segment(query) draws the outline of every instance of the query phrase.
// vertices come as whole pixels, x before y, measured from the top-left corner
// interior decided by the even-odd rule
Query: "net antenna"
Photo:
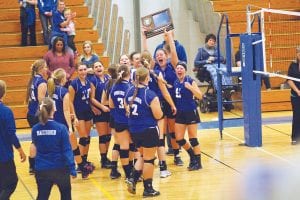
[[[285,75],[287,75],[288,68],[291,62],[295,60],[296,54],[296,47],[300,45],[300,12],[293,11],[279,10],[267,8],[259,8],[254,6],[248,5],[247,8],[247,33],[250,34],[256,32],[261,32],[262,37],[263,57],[263,61],[264,65],[263,70],[264,74],[274,77],[289,78]],[[253,22],[258,19],[258,24]]]

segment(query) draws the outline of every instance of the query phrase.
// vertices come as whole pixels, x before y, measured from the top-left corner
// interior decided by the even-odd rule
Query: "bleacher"
[[[43,44],[41,29],[41,26],[38,15],[38,9],[36,8],[37,17],[36,18],[36,26],[37,46],[20,47],[21,36],[19,16],[20,12],[18,2],[19,1],[13,0],[0,1],[0,79],[6,81],[8,88],[4,103],[11,107],[15,115],[17,128],[25,128],[29,126],[26,120],[27,106],[25,103],[26,89],[31,73],[31,64],[37,59],[42,58],[49,48]],[[75,41],[80,54],[82,50],[82,42],[85,40],[91,40],[94,44],[94,48],[106,68],[109,64],[110,60],[108,56],[103,56],[105,49],[105,45],[102,43],[98,43],[99,39],[98,30],[94,30],[94,19],[88,17],[89,14],[88,7],[84,5],[84,0],[66,0],[66,5],[72,9],[70,10],[77,12],[77,15],[75,19],[76,27],[76,34]]]
[[[251,12],[263,8],[267,8],[291,11],[297,11],[300,7],[300,0],[233,0],[214,0],[210,1],[206,0],[200,0],[198,1],[186,1],[187,5],[192,11],[194,20],[198,21],[201,32],[207,34],[211,32],[216,33],[217,29],[216,25],[220,24],[221,15],[225,12],[228,16],[231,33],[246,33],[246,8],[249,3],[251,6]],[[272,71],[270,68],[270,61],[269,56],[272,52],[272,69],[275,69],[286,74],[288,68],[291,61],[295,59],[295,46],[300,45],[300,37],[297,36],[300,34],[299,25],[299,17],[291,17],[287,18],[283,16],[276,18],[271,15],[264,18],[269,20],[265,22],[266,44],[266,54],[268,71]],[[273,91],[268,91],[262,90],[262,111],[292,110],[291,109],[289,90],[284,89],[280,91],[280,87],[285,81],[285,79],[275,77],[271,77],[270,79]],[[239,39],[233,39],[233,53],[237,51],[239,47]],[[296,35],[299,41],[295,41],[294,35]],[[284,51],[275,51],[278,49],[284,49]],[[269,45],[269,41],[272,41],[271,45]],[[268,48],[272,45],[272,50]],[[255,29],[257,25],[253,24]],[[273,35],[269,35],[271,31]],[[287,30],[284,32],[281,30]]]

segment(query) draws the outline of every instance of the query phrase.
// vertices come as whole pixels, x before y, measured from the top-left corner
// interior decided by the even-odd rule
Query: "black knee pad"
[[[92,137],[88,136],[86,139],[86,144],[89,145],[90,143],[90,138]]]
[[[80,155],[80,151],[78,145],[77,148],[74,150],[73,151],[74,156],[76,156]]]
[[[134,143],[130,143],[129,146],[129,150],[132,152],[136,152],[136,148]]]
[[[159,139],[159,147],[164,147],[165,145],[165,139]]]
[[[176,139],[175,133],[173,132],[169,133],[169,134],[171,138]]]
[[[105,134],[105,139],[106,143],[111,141],[111,134],[107,134],[106,136]]]
[[[186,144],[186,140],[184,139],[179,140],[175,141],[181,146],[184,146]]]
[[[106,142],[106,136],[104,135],[100,136],[99,137],[99,144],[105,144]]]
[[[127,149],[128,150],[120,149],[119,153],[120,151],[120,156],[121,160],[123,158],[129,158],[129,150]]]
[[[144,160],[144,163],[148,163],[154,165],[155,158],[148,160]]]
[[[114,144],[113,149],[113,150],[120,151],[120,145],[118,144]]]
[[[196,138],[190,138],[189,140],[192,147],[198,146],[199,144],[198,139]]]
[[[85,137],[81,137],[79,140],[79,144],[85,147],[87,144],[87,138]]]

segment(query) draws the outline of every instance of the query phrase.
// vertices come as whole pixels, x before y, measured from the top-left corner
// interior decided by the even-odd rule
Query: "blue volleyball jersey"
[[[171,63],[168,60],[167,65],[165,69],[162,69],[157,63],[154,68],[154,69],[160,71],[162,73],[163,77],[169,85],[173,86],[175,81],[176,80],[177,80],[176,72],[175,71]],[[174,93],[174,88],[168,88],[168,90],[172,98],[174,98],[175,92]]]
[[[116,123],[124,124],[128,124],[128,118],[126,115],[126,111],[124,105],[124,99],[127,92],[130,87],[132,86],[128,81],[122,80],[121,83],[117,84],[115,84],[112,88],[110,92],[110,96],[114,104],[114,111],[112,112],[112,116],[113,116]]]
[[[139,133],[150,127],[154,127],[157,126],[157,121],[154,117],[152,111],[150,107],[150,104],[152,101],[157,95],[151,90],[147,87],[143,87],[145,88],[139,88],[136,96],[131,106],[130,107],[130,114],[128,122],[130,132],[133,133]],[[135,87],[131,87],[126,95],[125,100],[127,104],[128,105],[129,105],[133,97]]]
[[[153,91],[157,95],[160,100],[163,100],[164,99],[161,91],[158,84],[157,78],[151,73],[150,74],[150,79],[148,85],[149,89]],[[159,76],[161,72],[158,70],[154,70],[152,71],[155,75],[156,73],[156,76]]]
[[[189,89],[185,88],[184,84],[185,82],[189,82],[192,86],[193,81],[194,81],[191,77],[187,76],[186,75],[182,83],[177,79],[174,84],[175,96],[175,104],[178,111],[192,111],[196,109],[197,107],[197,105],[194,99],[193,94]]]
[[[75,96],[73,104],[74,104],[74,108],[76,113],[86,112],[87,111],[91,111],[90,102],[90,90],[91,90],[90,86],[90,82],[87,80],[85,80],[85,84],[83,86],[79,78],[77,78],[73,80],[70,85],[72,86],[75,91]]]
[[[98,76],[94,75],[90,80],[91,82],[94,86],[96,90],[95,91],[95,99],[100,102],[101,102],[102,96],[102,94],[105,89],[106,84],[109,79],[109,76],[108,75],[104,75],[104,77],[102,81]]]
[[[40,123],[36,124],[32,129],[32,142],[35,144],[37,151],[35,159],[35,170],[39,171],[46,170],[55,169],[59,169],[67,167],[71,170],[75,170],[74,158],[71,146],[69,140],[69,134],[67,129],[64,125],[59,123],[52,120],[48,120],[48,121],[44,126]]]
[[[54,97],[52,97],[55,103],[56,108],[56,112],[54,114],[54,120],[67,126],[68,128],[68,125],[64,115],[63,100],[63,99],[68,92],[68,89],[62,86],[56,86],[55,89],[53,96]]]
[[[36,74],[38,75],[35,75],[32,81],[31,88],[31,92],[29,96],[28,113],[29,114],[32,116],[35,116],[37,113],[39,104],[38,97],[38,88],[40,84],[45,83],[47,84],[47,82],[40,74]]]

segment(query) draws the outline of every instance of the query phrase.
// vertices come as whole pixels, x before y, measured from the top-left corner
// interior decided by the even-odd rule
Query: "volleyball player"
[[[125,174],[126,178],[128,178],[131,172],[132,167],[129,163],[129,144],[131,143],[131,139],[129,134],[128,125],[128,118],[126,115],[126,111],[124,105],[124,99],[127,92],[131,84],[129,83],[130,75],[130,68],[126,65],[121,65],[118,69],[119,76],[116,82],[112,88],[110,92],[109,99],[109,107],[114,110],[112,113],[114,119],[115,131],[115,138],[118,144],[120,144],[120,157],[121,161]]]
[[[69,134],[66,126],[53,120],[55,109],[54,103],[52,99],[48,97],[45,98],[40,101],[40,108],[38,116],[40,122],[32,128],[32,140],[37,150],[36,159],[35,177],[38,188],[38,193],[37,200],[43,200],[48,199],[53,185],[56,184],[59,188],[61,199],[67,200],[71,200],[71,190],[70,175],[76,178],[76,172],[73,154],[69,140]]]
[[[156,196],[160,194],[160,192],[153,189],[152,183],[153,177],[155,155],[159,141],[159,130],[157,126],[157,120],[163,118],[163,113],[161,109],[159,100],[156,94],[148,88],[148,83],[150,79],[149,70],[143,67],[141,67],[136,70],[136,85],[130,88],[125,98],[125,105],[129,107],[129,126],[131,137],[139,151],[142,156],[135,165],[135,169],[131,175],[127,182],[128,187],[128,191],[135,194],[136,192],[136,184],[142,170],[143,172],[143,177],[144,189],[143,196],[145,197]]]
[[[96,61],[98,62],[95,62],[93,68],[94,74],[95,75],[90,78],[91,84],[91,103],[101,112],[99,115],[93,114],[93,122],[95,123],[99,138],[99,148],[101,159],[101,168],[111,168],[111,161],[107,158],[107,154],[111,137],[111,131],[109,125],[110,114],[110,110],[108,106],[105,105],[101,103],[102,98],[102,94],[104,90],[105,84],[108,80],[109,76],[104,74],[104,69],[103,65],[100,61]]]
[[[111,169],[110,176],[111,179],[116,179],[120,177],[121,177],[121,173],[117,170],[118,166],[117,166],[120,148],[120,146],[116,138],[115,128],[113,115],[114,109],[112,108],[110,108],[110,115],[109,124],[111,131],[111,132],[114,137],[114,145],[112,151]],[[110,77],[108,81],[106,83],[104,87],[104,91],[102,93],[102,98],[101,100],[102,104],[109,107],[109,94],[111,90],[112,87],[116,81],[118,77],[118,72],[117,74],[118,68],[118,66],[113,64],[108,69],[108,74]]]
[[[77,129],[80,137],[79,141],[79,145],[80,151],[83,161],[91,164],[87,160],[89,148],[90,140],[90,132],[92,124],[91,119],[92,121],[92,112],[90,102],[90,91],[91,89],[90,82],[87,78],[87,66],[81,63],[78,63],[76,68],[77,68],[78,77],[72,81],[69,87],[70,105],[71,119],[73,119],[77,125]]]
[[[93,169],[88,164],[84,162],[80,154],[80,151],[77,143],[77,139],[74,131],[74,126],[71,121],[70,110],[70,105],[69,94],[68,89],[64,87],[67,81],[67,75],[64,69],[58,68],[52,73],[51,78],[48,79],[48,92],[49,96],[53,99],[56,107],[56,111],[54,114],[54,120],[65,125],[69,131],[69,137],[71,145],[75,160],[80,170],[83,179],[87,178]]]
[[[202,99],[202,94],[195,81],[190,77],[186,75],[187,67],[184,62],[179,62],[176,67],[176,72],[178,79],[174,82],[175,96],[175,103],[177,108],[177,112],[175,120],[175,132],[177,143],[185,149],[188,153],[190,157],[190,163],[188,167],[189,170],[198,170],[202,168],[201,161],[201,155],[200,146],[197,137],[197,125],[200,121],[199,114],[197,110],[197,104],[194,98]],[[185,131],[187,130],[189,138],[189,143],[184,139]]]
[[[39,102],[47,95],[47,86],[48,68],[46,63],[44,59],[40,59],[35,61],[32,65],[31,70],[31,77],[28,84],[27,91],[27,96],[26,101],[28,102],[28,106],[27,119],[28,123],[31,128],[37,123],[38,123],[38,119],[37,115]],[[35,159],[34,159],[36,152],[34,145],[30,145],[29,162],[29,172],[30,174],[34,174]]]

